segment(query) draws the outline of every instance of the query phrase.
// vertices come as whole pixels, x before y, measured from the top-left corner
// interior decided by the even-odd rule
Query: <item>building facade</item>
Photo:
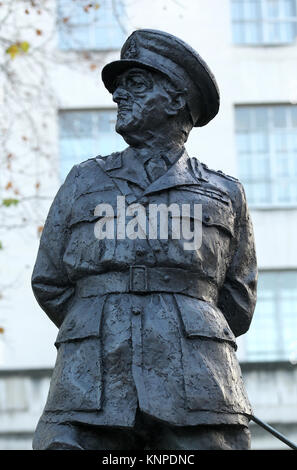
[[[190,155],[195,155],[209,167],[239,178],[245,187],[254,227],[259,268],[258,302],[250,331],[238,340],[238,353],[249,396],[256,416],[274,426],[291,439],[297,441],[297,251],[296,247],[297,223],[297,0],[169,0],[101,1],[86,9],[85,1],[58,0],[50,2],[55,32],[50,47],[58,51],[59,59],[48,71],[54,92],[55,103],[44,138],[48,140],[50,155],[40,169],[44,201],[33,207],[44,219],[49,205],[59,186],[73,165],[88,158],[125,148],[126,144],[114,131],[115,105],[99,78],[102,65],[119,57],[119,49],[129,33],[138,28],[161,29],[180,37],[194,47],[207,62],[217,78],[221,93],[221,108],[218,116],[206,127],[193,130],[186,147]],[[37,305],[30,288],[30,277],[39,243],[38,230],[29,224],[21,235],[18,231],[1,232],[4,249],[0,251],[1,276],[7,280],[0,304],[0,449],[30,448],[33,431],[46,399],[50,375],[55,359],[54,341],[57,331]],[[283,444],[255,425],[251,425],[253,438],[252,448],[271,449],[286,448]],[[86,68],[82,56],[90,53],[95,66]],[[75,67],[68,65],[69,57],[76,58]]]

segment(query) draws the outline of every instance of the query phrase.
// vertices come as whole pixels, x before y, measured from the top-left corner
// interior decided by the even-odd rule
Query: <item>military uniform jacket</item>
[[[73,421],[93,424],[132,427],[138,406],[143,412],[174,425],[222,424],[247,424],[251,409],[244,388],[236,354],[236,337],[248,331],[255,305],[257,272],[252,228],[242,185],[236,179],[209,169],[196,158],[189,158],[186,151],[161,177],[149,183],[142,162],[130,147],[123,152],[91,159],[73,167],[53,202],[46,221],[32,278],[33,291],[39,304],[59,329],[56,345],[58,352],[47,401],[42,419],[57,421]],[[117,219],[117,196],[125,195],[127,205],[138,202],[148,209],[148,204],[202,204],[202,246],[196,250],[184,250],[184,239],[151,239],[147,236],[134,239],[96,239],[93,228],[100,218],[94,210],[99,203],[111,204]]]

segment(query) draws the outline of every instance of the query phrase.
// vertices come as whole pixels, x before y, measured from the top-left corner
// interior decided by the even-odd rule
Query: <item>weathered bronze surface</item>
[[[253,233],[243,188],[237,179],[210,169],[195,157],[187,154],[184,145],[193,126],[204,126],[218,113],[219,93],[214,77],[201,57],[185,43],[170,34],[152,30],[138,30],[128,38],[121,51],[121,59],[106,66],[102,72],[103,81],[118,106],[116,130],[128,144],[127,150],[104,157],[98,156],[73,167],[55,198],[46,221],[32,278],[33,291],[39,304],[59,329],[57,340],[57,359],[45,408],[35,433],[33,448],[39,449],[244,449],[249,447],[248,421],[251,410],[245,391],[237,358],[235,337],[248,331],[255,305],[257,273]],[[121,216],[118,202],[124,200],[127,207],[138,203],[148,211],[151,204],[202,205],[202,243],[199,248],[185,249],[185,237],[174,238],[170,229],[168,238],[153,238],[139,230],[136,237],[97,238],[94,233],[103,216],[94,209],[101,204],[109,204],[119,225]],[[192,227],[195,217],[190,216]]]

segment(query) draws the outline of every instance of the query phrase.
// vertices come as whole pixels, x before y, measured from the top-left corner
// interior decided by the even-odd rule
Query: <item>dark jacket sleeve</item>
[[[75,193],[77,169],[75,165],[68,175],[64,183],[59,190],[52,204],[47,217],[41,237],[39,249],[32,276],[32,288],[35,296],[40,306],[54,323],[58,328],[62,324],[67,312],[67,306],[74,292],[74,288],[69,279],[63,263],[63,256],[68,236],[68,220],[70,215]]]
[[[218,305],[228,322],[235,336],[243,335],[249,328],[255,308],[256,300],[257,278],[257,265],[253,229],[247,205],[245,193],[242,185],[237,182],[236,201],[237,211],[236,230],[236,234],[232,252],[231,261],[227,271],[224,283],[219,292],[219,300]]]

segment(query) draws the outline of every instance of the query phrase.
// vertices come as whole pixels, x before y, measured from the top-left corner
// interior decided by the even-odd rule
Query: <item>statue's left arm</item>
[[[219,292],[219,300],[218,305],[228,322],[235,336],[238,336],[245,333],[249,328],[252,318],[256,302],[257,274],[257,265],[253,229],[247,205],[245,193],[243,187],[240,183],[236,183],[236,210],[237,214],[236,225],[236,234],[232,251],[232,257],[226,275],[224,283]]]

